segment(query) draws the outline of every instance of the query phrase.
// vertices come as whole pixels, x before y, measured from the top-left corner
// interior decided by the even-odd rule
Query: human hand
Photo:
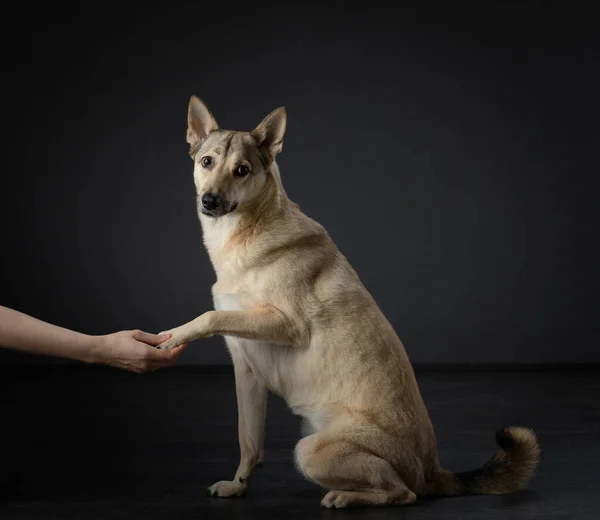
[[[98,337],[98,345],[96,349],[96,362],[140,373],[155,370],[173,365],[188,344],[181,344],[170,350],[160,350],[156,347],[170,338],[170,334],[155,335],[138,330],[126,330]]]

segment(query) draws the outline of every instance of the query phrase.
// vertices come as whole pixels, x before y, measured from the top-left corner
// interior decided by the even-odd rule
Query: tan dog
[[[284,398],[293,412],[305,418],[304,436],[294,449],[297,466],[308,479],[330,490],[321,501],[326,508],[355,505],[411,504],[419,496],[451,496],[469,494],[502,494],[521,489],[533,473],[540,451],[533,431],[518,426],[497,432],[498,453],[481,469],[456,475],[440,468],[434,431],[403,345],[393,329],[344,256],[340,253],[323,227],[305,215],[286,196],[274,158],[281,151],[287,116],[284,107],[271,112],[252,133],[221,130],[207,107],[195,96],[189,103],[187,140],[191,147],[199,213],[205,244],[218,278],[212,289],[215,309],[172,331],[164,349],[216,334],[224,335],[234,364],[239,420],[240,465],[232,481],[220,481],[209,488],[210,494],[224,498],[244,494],[255,466],[263,460],[264,425],[268,389]]]

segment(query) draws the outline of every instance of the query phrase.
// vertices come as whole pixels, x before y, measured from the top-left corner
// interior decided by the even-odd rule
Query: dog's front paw
[[[188,342],[188,341],[184,339],[182,334],[176,329],[161,332],[159,335],[168,334],[172,336],[165,341],[157,345],[156,348],[163,350],[171,350],[171,349]]]
[[[174,338],[171,332],[169,331],[164,331],[159,333],[159,335],[171,334],[171,338],[170,338],[163,342],[157,345],[156,346],[157,349],[165,350],[169,350],[177,346]]]
[[[242,496],[246,493],[247,485],[241,483],[236,481],[221,481],[214,484],[207,489],[207,494],[210,496],[223,498],[236,497]]]

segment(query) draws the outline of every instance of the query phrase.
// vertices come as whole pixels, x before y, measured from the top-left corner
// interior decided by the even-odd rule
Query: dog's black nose
[[[216,209],[221,205],[222,201],[221,196],[209,193],[205,193],[202,197],[202,204],[205,209],[210,211]]]

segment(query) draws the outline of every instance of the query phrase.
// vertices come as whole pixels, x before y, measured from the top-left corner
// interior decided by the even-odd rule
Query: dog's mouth
[[[203,215],[215,218],[223,216],[232,213],[238,207],[237,203],[228,204],[223,206],[219,206],[219,207],[213,210],[208,210],[202,206],[201,202],[198,206],[200,211]]]

